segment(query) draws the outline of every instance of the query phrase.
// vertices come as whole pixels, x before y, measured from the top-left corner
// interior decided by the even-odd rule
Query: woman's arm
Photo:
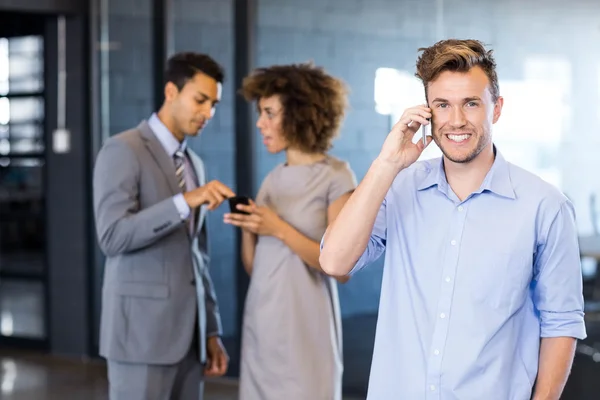
[[[322,269],[319,262],[320,250],[320,243],[312,240],[298,231],[292,226],[281,219],[281,224],[277,230],[275,236],[281,240],[309,266],[323,273],[325,273]],[[352,193],[347,193],[338,198],[329,206],[327,211],[328,217],[328,224],[331,224],[335,219],[346,202]],[[349,278],[345,275],[340,277],[335,277],[339,282],[343,283],[347,282]]]
[[[242,261],[247,272],[251,274],[257,235],[273,236],[279,239],[284,243],[310,267],[319,271],[325,273],[321,268],[319,260],[320,252],[320,243],[309,238],[297,230],[291,225],[279,217],[274,211],[267,207],[259,207],[252,203],[251,205],[237,205],[238,209],[249,213],[250,215],[231,213],[225,215],[224,222],[242,228]],[[329,224],[333,222],[352,193],[348,193],[339,197],[329,206],[327,211]],[[335,277],[338,281],[343,283],[347,281],[349,277]]]
[[[253,274],[252,273],[254,256],[257,238],[256,234],[246,230],[242,229],[241,252],[241,257],[244,268],[249,275]]]

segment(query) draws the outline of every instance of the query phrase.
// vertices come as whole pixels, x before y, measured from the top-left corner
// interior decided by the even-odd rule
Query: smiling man
[[[386,253],[375,345],[368,394],[368,399],[493,399],[504,400],[559,399],[571,367],[577,340],[587,337],[583,317],[582,279],[573,206],[562,193],[536,176],[506,161],[492,142],[492,127],[500,118],[503,104],[492,53],[476,40],[445,40],[425,49],[417,62],[417,75],[423,82],[428,103],[407,109],[384,141],[381,152],[322,240],[320,262],[324,271],[336,276],[351,275]],[[413,143],[414,134],[431,119],[433,139],[444,155],[438,159],[416,162],[425,147],[421,140]]]
[[[206,182],[203,162],[187,145],[187,137],[197,136],[213,115],[221,96],[223,76],[222,68],[206,54],[180,53],[168,60],[164,92],[165,100],[159,111],[135,128],[116,135],[107,140],[97,157],[94,174],[94,207],[99,244],[106,256],[103,287],[100,341],[100,354],[107,359],[111,400],[143,400],[202,399],[202,376],[221,376],[227,371],[228,357],[220,339],[221,325],[217,301],[209,272],[206,221],[206,211],[214,209],[235,193],[218,181]]]

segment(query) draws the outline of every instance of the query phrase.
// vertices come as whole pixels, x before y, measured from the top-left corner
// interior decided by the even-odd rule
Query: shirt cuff
[[[173,198],[174,203],[177,209],[182,220],[184,220],[188,218],[190,214],[190,208],[184,198],[183,194],[181,193],[176,195]]]
[[[540,311],[541,323],[541,332],[540,336],[543,338],[562,337],[572,337],[581,340],[585,339],[587,336],[583,312],[579,311],[567,312],[560,312]]]

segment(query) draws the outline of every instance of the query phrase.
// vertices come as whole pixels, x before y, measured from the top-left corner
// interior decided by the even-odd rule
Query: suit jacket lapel
[[[147,146],[150,152],[155,159],[168,182],[168,183],[173,195],[180,193],[176,177],[175,166],[174,162],[165,151],[158,139],[155,135],[146,121],[144,121],[137,127],[141,132]]]

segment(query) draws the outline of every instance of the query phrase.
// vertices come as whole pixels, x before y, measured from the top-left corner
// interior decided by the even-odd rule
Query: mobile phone
[[[431,119],[430,118],[426,118],[428,119],[426,120],[430,122],[430,124],[428,125],[422,125],[422,137],[423,145],[425,145],[427,144],[427,140],[426,138],[427,134],[427,130],[426,130],[428,126],[430,126],[431,123]]]
[[[246,212],[238,209],[237,210],[237,205],[239,204],[250,205],[249,197],[245,196],[233,196],[235,197],[230,197],[228,200],[231,214],[232,213],[238,213],[248,215],[250,214]]]

